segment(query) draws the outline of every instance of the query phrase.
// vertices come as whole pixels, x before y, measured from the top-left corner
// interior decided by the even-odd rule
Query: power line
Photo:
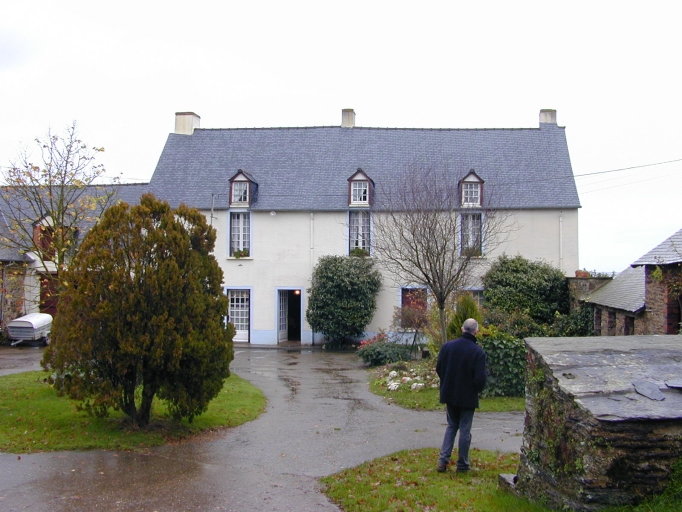
[[[576,177],[588,176],[623,171],[628,170],[648,167],[660,165],[682,161],[682,157],[681,159],[676,159],[667,161],[648,164],[638,165],[640,166],[634,166],[618,169],[609,170],[590,173],[580,174],[573,175]]]
[[[603,188],[586,191],[581,192],[581,194],[588,194],[594,192],[613,189],[614,188],[622,187],[653,180],[662,178],[675,175],[676,174],[667,174],[669,175],[658,176],[645,179],[637,181],[626,183],[621,184]]]

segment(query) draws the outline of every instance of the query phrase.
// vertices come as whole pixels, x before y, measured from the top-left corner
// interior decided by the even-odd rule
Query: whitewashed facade
[[[366,231],[371,241],[371,215],[376,215],[368,205],[382,181],[396,179],[411,160],[447,157],[453,169],[453,181],[467,184],[466,201],[476,201],[480,194],[494,194],[497,208],[510,212],[514,226],[504,242],[488,253],[484,247],[483,257],[487,263],[503,253],[549,262],[571,276],[578,267],[578,199],[563,128],[557,126],[554,111],[542,111],[539,128],[511,130],[429,130],[357,128],[353,111],[345,110],[341,127],[253,129],[201,129],[195,113],[178,113],[175,134],[170,135],[148,189],[174,206],[183,203],[199,208],[217,229],[216,257],[224,272],[224,287],[231,300],[230,319],[237,328],[237,341],[271,346],[284,341],[299,341],[304,345],[323,341],[305,321],[308,288],[314,266],[323,255],[346,255],[355,247],[362,246]],[[395,307],[401,305],[403,283],[394,283],[385,275],[376,315],[367,329],[367,335],[390,327]]]

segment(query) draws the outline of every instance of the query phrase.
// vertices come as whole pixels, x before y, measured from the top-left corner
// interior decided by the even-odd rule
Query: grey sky
[[[557,108],[559,124],[566,126],[574,173],[578,175],[682,158],[682,103],[680,92],[679,53],[682,43],[676,2],[388,2],[369,1],[319,2],[134,2],[28,1],[6,3],[0,10],[0,165],[7,165],[21,146],[50,129],[61,130],[76,119],[84,141],[107,149],[101,159],[112,176],[121,175],[125,181],[149,180],[178,110],[198,112],[203,128],[340,125],[342,108],[355,108],[357,125],[387,127],[537,127],[540,108]],[[592,270],[619,271],[682,227],[678,198],[682,185],[682,161],[577,179],[582,204],[580,215],[580,266]]]

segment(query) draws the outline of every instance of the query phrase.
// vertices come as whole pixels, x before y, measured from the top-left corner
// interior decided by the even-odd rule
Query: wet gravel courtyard
[[[26,455],[0,454],[0,511],[74,511],[111,510],[134,511],[308,511],[339,510],[319,490],[317,478],[402,449],[440,446],[445,425],[445,414],[440,412],[416,412],[389,405],[368,391],[368,375],[355,354],[326,352],[304,348],[297,350],[236,348],[231,370],[263,390],[268,400],[266,412],[255,421],[192,441],[148,450],[142,453],[100,451],[47,453]],[[523,426],[523,413],[478,413],[474,421],[472,446],[480,448],[519,451]],[[23,369],[39,369],[40,349],[8,349],[0,347],[0,375]]]

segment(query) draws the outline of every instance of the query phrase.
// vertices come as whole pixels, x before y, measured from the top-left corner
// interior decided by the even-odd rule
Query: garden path
[[[151,449],[141,453],[104,451],[47,453],[24,455],[0,454],[0,506],[3,510],[104,511],[334,511],[339,509],[320,492],[318,478],[398,450],[440,446],[445,425],[445,413],[409,411],[387,403],[368,391],[366,372],[354,354],[326,352],[304,348],[297,350],[237,348],[232,370],[263,390],[268,400],[266,413],[252,422],[188,442]],[[473,446],[484,449],[518,451],[522,440],[523,413],[478,413],[474,419]],[[9,367],[8,350],[0,350],[0,375]],[[35,351],[23,364],[30,366],[40,359],[40,349],[26,349]]]

